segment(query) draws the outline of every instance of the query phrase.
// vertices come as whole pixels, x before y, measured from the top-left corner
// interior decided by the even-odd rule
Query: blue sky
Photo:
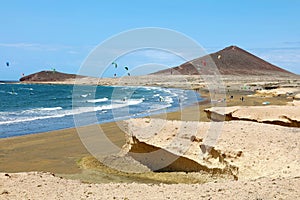
[[[198,0],[183,1],[175,0],[170,1],[156,0],[147,1],[129,0],[125,1],[117,0],[104,1],[90,0],[85,1],[67,0],[62,1],[54,0],[32,1],[1,0],[0,21],[1,26],[0,37],[0,80],[18,80],[22,73],[28,74],[43,70],[54,68],[60,71],[71,73],[77,73],[81,65],[90,52],[100,43],[118,33],[135,28],[150,27],[158,27],[170,29],[180,32],[192,38],[205,48],[209,53],[220,50],[230,45],[237,45],[276,65],[296,73],[300,74],[300,11],[300,0],[208,0],[204,1]],[[182,60],[163,54],[152,54],[166,59],[161,62],[165,65],[178,65]],[[7,61],[11,63],[9,67],[5,65]],[[135,58],[131,55],[131,59]]]

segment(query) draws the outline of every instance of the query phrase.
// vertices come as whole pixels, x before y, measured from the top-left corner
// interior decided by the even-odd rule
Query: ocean
[[[195,92],[190,90],[186,90],[152,87],[122,87],[100,86],[46,85],[32,84],[20,84],[0,83],[0,138],[24,135],[50,131],[74,127],[122,120],[134,117],[142,117],[152,114],[175,111],[187,106],[191,105],[202,100],[200,96]]]

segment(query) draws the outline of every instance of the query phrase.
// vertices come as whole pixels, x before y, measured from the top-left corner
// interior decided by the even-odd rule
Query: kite
[[[6,62],[6,66],[9,67],[10,63],[9,65],[9,62]]]
[[[128,71],[129,68],[127,66],[123,67],[126,68],[124,69]]]
[[[117,63],[116,62],[112,62],[112,65],[116,66],[114,67],[117,68]]]

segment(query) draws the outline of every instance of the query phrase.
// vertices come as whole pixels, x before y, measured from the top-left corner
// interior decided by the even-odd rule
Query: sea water
[[[43,132],[92,124],[110,122],[136,117],[142,117],[158,113],[174,111],[193,104],[201,100],[200,96],[193,91],[176,89],[152,87],[121,87],[99,86],[50,85],[45,84],[41,85],[35,84],[6,84],[0,83],[0,138],[10,137]]]

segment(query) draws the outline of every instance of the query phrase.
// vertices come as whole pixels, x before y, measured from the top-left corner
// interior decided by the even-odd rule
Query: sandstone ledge
[[[215,121],[223,121],[223,120],[227,121],[236,120],[251,121],[255,122],[272,124],[285,126],[296,127],[300,127],[300,107],[298,102],[295,101],[286,106],[245,106],[223,107],[214,107],[203,110],[207,113],[207,117]]]
[[[194,122],[172,121],[157,119],[132,119],[126,121],[128,128],[127,144],[124,147],[124,151],[138,161],[155,171],[196,171],[232,179],[249,179],[267,176],[271,177],[294,176],[299,175],[300,158],[299,160],[300,150],[299,142],[300,136],[300,129],[296,128],[291,128],[243,121],[221,122]],[[207,144],[211,144],[210,139],[220,130],[214,146]]]

